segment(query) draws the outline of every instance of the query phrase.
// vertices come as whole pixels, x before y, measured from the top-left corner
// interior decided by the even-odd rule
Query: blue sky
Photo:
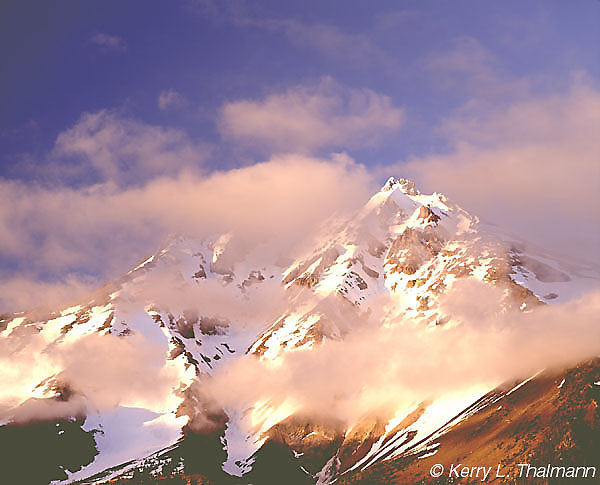
[[[565,1],[334,1],[330,2],[230,1],[20,1],[0,5],[0,204],[0,281],[6,289],[4,303],[12,307],[58,286],[62,295],[89,288],[117,275],[158,245],[158,234],[200,223],[169,199],[164,215],[118,205],[135,198],[154,197],[169,185],[173,194],[184,193],[190,180],[217,199],[190,199],[189,205],[217,206],[219,177],[229,177],[241,186],[262,174],[282,174],[273,184],[295,183],[328,210],[339,209],[341,194],[354,193],[353,208],[390,175],[410,175],[425,189],[446,192],[468,208],[534,240],[564,251],[574,244],[591,249],[600,239],[574,211],[582,204],[597,206],[598,109],[600,105],[600,2],[595,0]],[[329,183],[337,177],[344,190],[334,191]],[[298,199],[289,198],[287,209],[297,211]],[[553,227],[560,222],[567,228],[558,235]],[[102,213],[107,206],[121,217]],[[568,190],[564,188],[565,176],[573,181]],[[591,221],[600,220],[594,208]]]
[[[502,93],[473,88],[472,82],[485,83],[484,69],[507,82],[528,78],[538,92],[566,89],[571,71],[584,69],[595,82],[599,78],[600,39],[599,34],[600,2],[583,0],[575,3],[558,1],[504,2],[479,1],[433,2],[254,2],[70,1],[46,2],[3,2],[0,18],[0,54],[2,61],[0,128],[0,176],[24,177],[18,161],[25,153],[41,163],[60,132],[76,123],[82,113],[115,108],[145,122],[183,128],[192,138],[215,145],[209,167],[229,167],[259,159],[263,153],[234,152],[224,142],[215,125],[219,108],[228,101],[257,98],[298,85],[314,84],[327,75],[348,88],[367,88],[390,97],[394,105],[404,108],[408,120],[400,132],[369,149],[346,149],[366,163],[390,163],[406,157],[443,149],[447,141],[434,131],[440,122],[473,98],[489,103],[507,103],[523,94],[516,91]],[[188,101],[174,109],[160,110],[156,102],[160,92],[172,89]],[[460,54],[467,57],[464,65],[432,67],[438,59]],[[325,149],[346,150],[333,144]],[[115,41],[97,41],[99,35]]]

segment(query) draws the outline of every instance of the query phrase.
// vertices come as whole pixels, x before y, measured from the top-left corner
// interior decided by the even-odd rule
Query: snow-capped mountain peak
[[[295,403],[241,402],[235,407],[221,408],[202,391],[202,383],[220,371],[224,364],[244,357],[275,364],[295,352],[309,352],[327,340],[341,341],[365,324],[392,327],[408,320],[419,326],[434,329],[462,322],[443,306],[444,298],[460,280],[501,288],[505,306],[524,312],[573,294],[573,285],[599,281],[592,273],[568,273],[548,254],[529,254],[520,246],[482,226],[478,219],[440,193],[422,194],[411,180],[392,177],[357,213],[318,234],[313,249],[284,268],[236,251],[235,235],[229,232],[210,242],[179,236],[113,283],[86,300],[41,318],[25,313],[0,316],[0,337],[17,355],[33,341],[40,356],[60,356],[90,338],[116,338],[118,342],[131,342],[138,337],[156,347],[154,370],[169,383],[159,405],[147,406],[133,395],[113,408],[93,405],[92,387],[81,381],[68,382],[71,369],[61,367],[59,358],[49,359],[53,364],[28,373],[11,392],[15,406],[1,416],[9,422],[18,418],[33,398],[53,402],[65,398],[65,390],[83,398],[77,411],[87,415],[86,433],[101,426],[105,434],[95,435],[100,456],[81,470],[67,469],[70,480],[82,478],[128,461],[142,458],[165,447],[175,447],[183,429],[219,433],[223,471],[238,476],[248,473],[273,428],[301,411]],[[370,452],[339,460],[342,446],[313,475],[330,480],[341,470],[373,463],[402,420],[393,416],[386,422],[377,422],[369,442]],[[463,396],[451,406],[418,404],[422,429],[434,429],[464,407],[473,396]],[[118,423],[127,418],[140,429],[123,436]],[[150,437],[146,447],[129,439],[137,433]],[[297,449],[305,447],[315,439],[311,431]],[[117,475],[126,469],[122,468],[102,476]],[[355,439],[356,430],[346,436]]]
[[[416,189],[415,184],[412,180],[405,178],[396,178],[392,176],[388,178],[388,179],[381,189],[383,191],[389,191],[398,188],[408,195],[418,195],[421,193]]]

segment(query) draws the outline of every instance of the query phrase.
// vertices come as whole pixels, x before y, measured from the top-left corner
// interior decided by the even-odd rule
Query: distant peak
[[[403,192],[408,195],[419,195],[420,193],[416,188],[414,183],[411,179],[390,177],[384,185],[381,190],[384,191],[390,191],[399,188]]]

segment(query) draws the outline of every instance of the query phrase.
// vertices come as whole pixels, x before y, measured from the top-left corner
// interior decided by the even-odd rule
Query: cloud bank
[[[79,296],[94,284],[99,286],[124,273],[147,255],[158,250],[170,234],[181,233],[202,239],[232,232],[244,239],[248,252],[256,245],[271,241],[273,252],[293,254],[294,248],[314,236],[315,227],[335,212],[348,214],[367,199],[374,187],[371,177],[365,169],[345,156],[318,158],[297,155],[279,156],[248,167],[204,175],[196,170],[184,168],[174,175],[154,177],[140,185],[121,186],[111,181],[81,188],[36,186],[18,181],[0,180],[0,255],[18,264],[14,273],[4,276],[0,299],[2,311],[15,311],[39,304],[57,304],[55,298],[73,292],[72,298]],[[77,137],[70,131],[59,137],[60,150],[82,150],[110,175],[119,170],[120,150],[143,162],[137,150],[148,150],[143,144],[113,142],[124,133],[114,128],[100,129],[101,135],[88,135],[86,119],[83,135]],[[177,153],[188,153],[187,141],[172,154],[161,140],[161,131],[152,146],[163,155],[154,157],[158,164],[176,158]],[[88,121],[95,126],[108,115],[102,113]],[[151,157],[139,169],[154,171]],[[41,275],[56,283],[51,292]],[[102,145],[100,139],[111,140]],[[134,138],[141,136],[134,130]]]
[[[221,404],[234,409],[245,403],[270,403],[275,407],[283,403],[304,414],[345,421],[349,425],[373,414],[389,418],[402,409],[407,410],[421,402],[447,396],[464,394],[477,389],[483,394],[495,386],[514,379],[526,378],[545,368],[558,369],[597,355],[599,351],[600,329],[596,322],[600,304],[600,293],[596,291],[579,300],[526,313],[515,311],[507,313],[498,312],[502,291],[481,282],[459,281],[443,302],[444,310],[462,321],[460,325],[429,329],[398,319],[381,324],[380,317],[388,306],[395,304],[388,297],[381,299],[380,312],[376,311],[370,323],[365,322],[341,341],[327,340],[320,346],[307,351],[288,352],[275,363],[248,356],[224,365],[207,386]]]

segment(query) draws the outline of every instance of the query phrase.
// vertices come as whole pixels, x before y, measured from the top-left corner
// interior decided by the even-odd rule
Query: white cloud
[[[103,33],[98,33],[91,37],[90,41],[104,50],[107,51],[126,52],[128,47],[125,41],[121,37],[110,35]]]
[[[169,90],[164,90],[159,94],[158,101],[157,100],[159,109],[163,110],[181,108],[185,106],[188,102],[186,98],[182,95],[173,89],[167,89]]]
[[[318,84],[310,86],[297,86],[280,93],[272,94],[261,100],[243,100],[226,103],[221,110],[220,119],[220,129],[224,135],[237,141],[253,144],[258,147],[276,150],[282,152],[306,152],[325,147],[362,147],[372,145],[384,137],[398,131],[404,122],[404,110],[393,105],[390,98],[368,89],[356,89],[345,87],[328,78],[324,78]]]

